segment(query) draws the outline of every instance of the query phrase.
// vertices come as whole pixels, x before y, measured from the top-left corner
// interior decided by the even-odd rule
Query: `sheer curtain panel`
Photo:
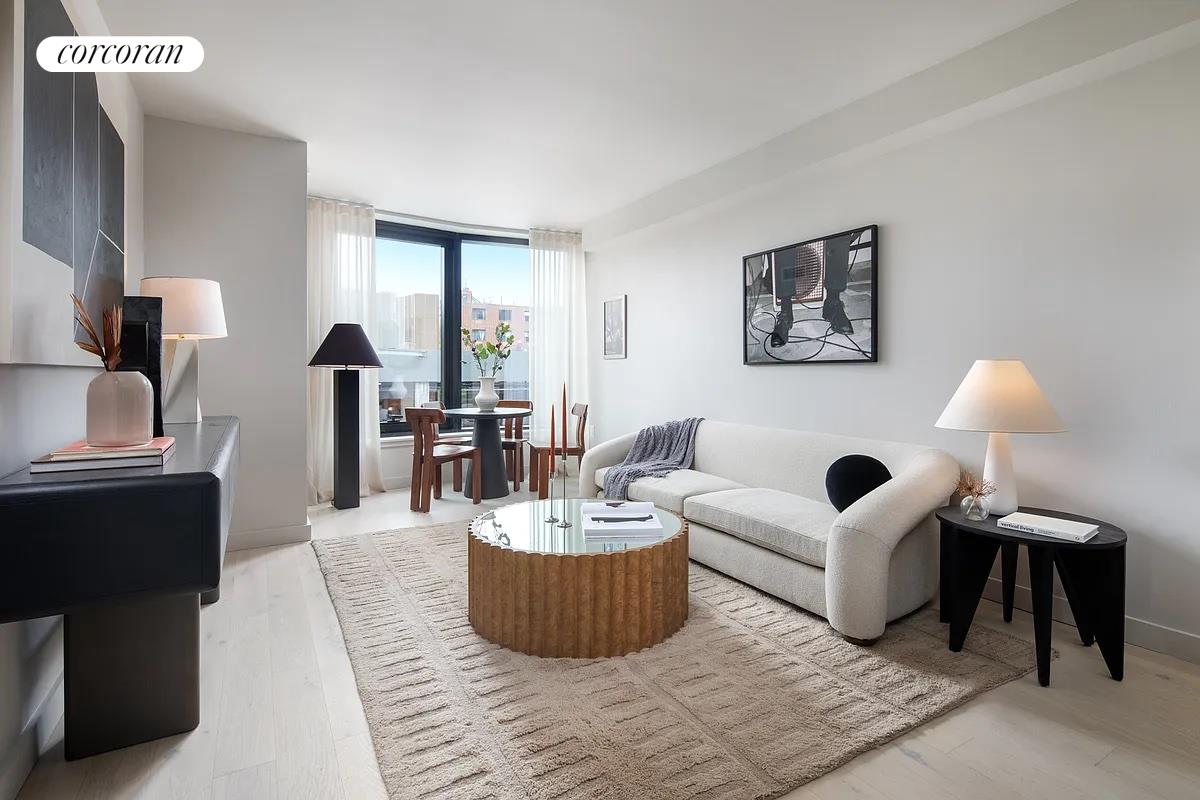
[[[375,339],[375,216],[374,207],[310,196],[307,202],[308,354],[313,354],[335,322],[360,323],[370,338]],[[308,503],[313,504],[330,500],[333,494],[333,371],[328,369],[308,369]],[[360,370],[360,495],[384,491],[380,444],[378,374],[377,370]]]
[[[530,369],[531,399],[534,405],[533,438],[538,441],[549,441],[550,404],[555,404],[557,414],[561,415],[563,383],[568,387],[569,403],[588,402],[586,347],[587,339],[584,252],[581,233],[538,229],[530,229],[529,234],[529,251],[532,276],[532,295],[530,321]]]

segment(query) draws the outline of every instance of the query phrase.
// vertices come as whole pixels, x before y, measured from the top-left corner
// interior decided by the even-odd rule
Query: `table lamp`
[[[1065,431],[1064,425],[1021,360],[976,360],[936,423],[939,428],[985,432],[989,433],[983,477],[997,487],[991,498],[991,512],[1002,516],[1018,509],[1017,491],[1009,437],[1009,433],[1051,433]]]
[[[201,415],[198,394],[198,340],[227,337],[227,331],[219,282],[205,279],[180,277],[148,277],[141,280],[140,289],[142,296],[162,297],[163,376],[163,423],[200,423]]]
[[[333,506],[338,509],[359,507],[359,454],[360,378],[357,370],[383,367],[382,363],[361,326],[353,323],[336,323],[332,327],[307,366],[335,368],[333,408],[334,426],[334,491]]]

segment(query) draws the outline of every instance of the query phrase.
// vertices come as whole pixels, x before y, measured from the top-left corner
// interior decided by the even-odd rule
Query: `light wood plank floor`
[[[60,743],[43,757],[21,790],[20,800],[88,798],[313,799],[373,800],[386,797],[339,627],[311,548],[305,544],[229,553],[220,602],[202,610],[202,723],[194,732],[72,763],[64,762]],[[1034,676],[1001,687],[786,796],[798,800],[843,798],[940,800],[952,798],[1200,798],[1200,667],[1135,647],[1127,648],[1126,680],[1119,684],[1108,678],[1098,651],[1081,647],[1071,628],[1055,624],[1055,645],[1062,655],[1053,665],[1051,689],[1039,688]],[[324,508],[310,510],[315,538],[324,538],[471,518],[479,509],[449,492],[429,516],[408,512],[406,491],[365,499],[360,509],[339,512]],[[995,603],[982,602],[978,620],[983,624],[1006,628],[1032,641],[1032,619],[1019,611],[1013,625],[1005,626]]]

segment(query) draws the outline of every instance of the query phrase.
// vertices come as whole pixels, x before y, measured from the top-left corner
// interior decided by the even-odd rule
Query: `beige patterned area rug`
[[[684,628],[662,644],[628,657],[596,660],[545,659],[513,653],[477,636],[467,622],[465,523],[313,542],[342,627],[384,780],[391,798],[677,799],[686,798],[767,798],[780,795],[988,690],[1028,673],[1034,666],[1031,644],[980,625],[973,628],[963,653],[950,653],[935,612],[925,610],[892,625],[877,645],[868,649],[844,642],[824,621],[696,564],[690,566],[690,617]]]

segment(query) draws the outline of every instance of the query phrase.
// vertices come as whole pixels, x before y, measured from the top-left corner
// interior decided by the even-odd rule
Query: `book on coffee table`
[[[581,516],[585,536],[591,538],[602,538],[609,537],[626,539],[641,536],[650,538],[661,536],[663,528],[652,503],[623,501],[598,501],[582,503]]]

